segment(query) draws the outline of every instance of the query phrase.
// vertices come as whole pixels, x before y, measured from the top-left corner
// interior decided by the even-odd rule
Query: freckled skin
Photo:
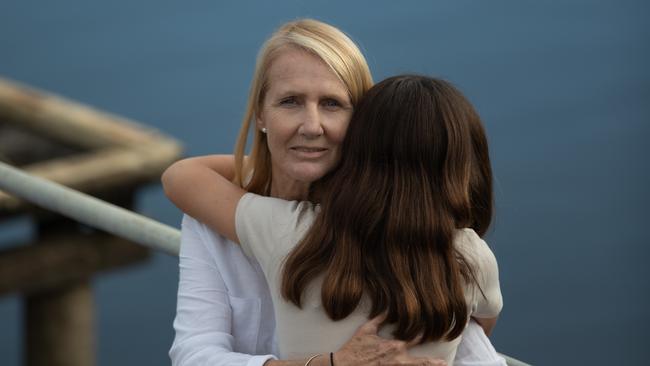
[[[305,51],[288,46],[275,58],[269,69],[269,84],[257,122],[258,128],[266,128],[267,143],[272,156],[272,196],[289,199],[304,198],[311,183],[321,178],[335,166],[339,158],[340,145],[344,138],[353,110],[347,89],[330,68],[318,57]]]

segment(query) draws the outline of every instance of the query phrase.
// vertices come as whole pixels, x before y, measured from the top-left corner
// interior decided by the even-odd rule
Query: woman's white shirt
[[[175,337],[169,353],[173,365],[207,365],[216,366],[225,365],[260,366],[270,359],[274,359],[274,332],[275,324],[271,299],[263,274],[257,261],[248,257],[241,251],[241,247],[216,234],[205,226],[186,214],[182,222],[182,240],[179,258],[179,282],[176,317],[174,321]]]

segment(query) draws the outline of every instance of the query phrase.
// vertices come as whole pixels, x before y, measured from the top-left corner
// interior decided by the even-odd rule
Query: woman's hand
[[[446,366],[445,360],[418,357],[414,357],[408,354],[408,348],[414,346],[417,342],[408,343],[400,340],[388,340],[380,337],[376,334],[383,319],[382,317],[376,317],[360,327],[350,340],[334,353],[334,366],[341,366],[364,365],[393,365]]]
[[[334,366],[444,366],[448,365],[444,360],[421,357],[414,357],[408,354],[408,348],[416,345],[417,341],[409,343],[402,341],[385,339],[377,335],[378,330],[383,318],[379,316],[369,321],[360,327],[348,342],[333,354]],[[269,360],[263,366],[303,366],[308,359],[302,360]],[[313,359],[308,365],[312,366],[330,366],[329,354],[323,354]]]

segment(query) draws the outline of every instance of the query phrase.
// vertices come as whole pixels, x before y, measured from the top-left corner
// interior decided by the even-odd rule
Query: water
[[[643,228],[648,217],[650,176],[643,141],[649,136],[650,108],[650,29],[646,21],[649,6],[640,1],[493,2],[395,2],[383,1],[310,3],[302,1],[217,3],[211,2],[116,1],[99,4],[74,0],[54,2],[12,1],[0,3],[0,74],[152,125],[184,142],[188,155],[231,151],[243,110],[257,50],[265,38],[282,22],[302,16],[315,17],[343,28],[362,46],[377,80],[397,73],[412,72],[443,76],[458,85],[476,105],[487,127],[496,179],[498,213],[489,240],[499,260],[505,307],[492,339],[498,350],[536,364],[643,364],[647,356],[643,349],[649,299],[648,241]],[[99,365],[168,364],[167,351],[171,343],[177,276],[177,260],[159,253],[147,265],[105,274],[94,280],[97,303]],[[21,364],[21,304],[18,296],[0,298],[0,364],[9,366]],[[177,226],[181,215],[165,200],[159,188],[150,188],[138,197],[140,210],[161,221]],[[21,234],[2,226],[0,245]]]

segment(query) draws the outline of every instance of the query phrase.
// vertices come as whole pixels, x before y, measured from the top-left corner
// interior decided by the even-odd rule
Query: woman
[[[259,261],[270,286],[276,315],[280,355],[292,357],[318,355],[338,348],[367,318],[384,314],[395,338],[418,345],[410,351],[414,355],[444,358],[449,364],[453,361],[461,334],[471,315],[490,333],[502,305],[495,257],[475,231],[483,232],[491,220],[491,211],[477,215],[476,202],[491,202],[490,183],[476,172],[490,171],[486,140],[479,118],[462,94],[446,82],[424,77],[402,76],[388,79],[371,88],[355,111],[341,148],[341,164],[315,188],[318,207],[307,201],[290,201],[248,193],[230,182],[232,175],[226,164],[211,169],[199,164],[176,164],[164,177],[166,192],[171,192],[179,207],[206,218],[206,223],[232,240],[240,243],[245,252]],[[315,138],[309,142],[297,136],[287,146],[294,146],[299,141],[310,148],[307,157],[327,156],[325,138]],[[281,125],[267,122],[268,113],[260,117],[269,135]],[[186,182],[196,182],[197,191],[182,190]],[[271,107],[276,96],[272,87],[269,93]],[[292,114],[296,106],[291,103],[284,114]],[[336,364],[334,355],[330,353],[330,364]]]
[[[273,312],[267,287],[258,264],[243,255],[239,247],[228,242],[191,217],[185,216],[183,222],[183,243],[181,248],[178,310],[175,322],[176,336],[170,354],[174,364],[200,364],[281,365],[304,364],[305,360],[283,361],[272,360],[274,323]],[[324,78],[318,76],[319,67],[312,79],[304,80],[306,84],[320,86],[333,75],[343,86],[343,91],[335,88],[334,96],[328,88],[318,89],[314,94],[319,105],[333,107],[338,103],[346,104],[344,110],[334,113],[322,108],[318,114],[323,122],[341,121],[346,126],[352,107],[370,86],[371,79],[365,60],[352,41],[337,29],[317,21],[303,20],[286,24],[269,39],[260,53],[245,118],[238,142],[235,163],[230,165],[239,185],[252,192],[290,199],[307,199],[310,184],[325,175],[332,167],[332,161],[293,161],[279,150],[275,131],[268,136],[264,134],[257,118],[263,111],[262,107],[270,90],[276,86],[287,85],[285,69],[292,70],[294,66],[326,63],[328,68]],[[406,364],[416,364],[420,361],[408,355],[403,348],[403,343],[384,340],[375,336],[376,322],[369,322],[336,354],[343,364],[364,365],[379,359],[385,362],[402,362]],[[464,353],[468,360],[477,358],[499,364],[500,360],[483,334],[472,325],[465,332],[466,343],[481,344],[485,347],[475,347]],[[243,155],[252,121],[256,127],[251,154],[245,165]],[[334,151],[344,131],[328,131],[322,132],[329,138]],[[301,133],[308,139],[320,135],[319,129],[307,124]],[[285,56],[286,45],[293,45],[306,52]],[[209,157],[199,158],[202,163],[213,165],[218,159]],[[269,74],[273,65],[277,69],[277,79],[272,79]],[[319,151],[302,151],[306,154],[319,154]],[[284,100],[283,105],[290,105],[296,101]],[[342,117],[332,121],[332,114]],[[286,56],[284,66],[279,57]],[[268,114],[272,120],[273,114],[271,110]],[[296,75],[306,75],[301,71]]]

